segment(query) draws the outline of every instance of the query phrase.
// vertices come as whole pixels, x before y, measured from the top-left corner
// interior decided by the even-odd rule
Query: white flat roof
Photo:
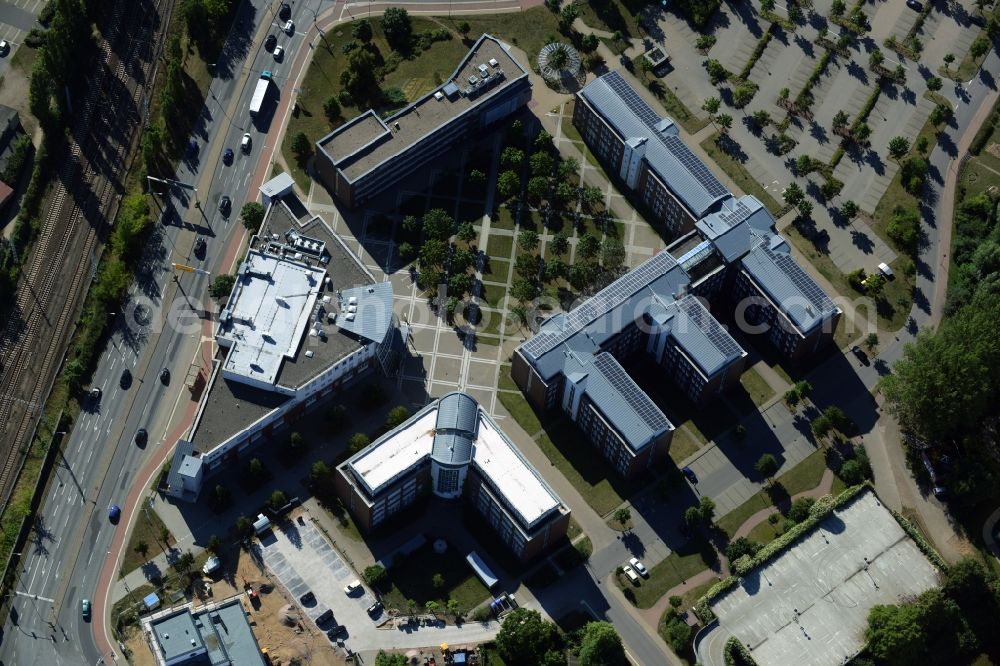
[[[389,437],[377,443],[377,446],[370,446],[351,462],[353,469],[364,481],[372,493],[377,493],[381,487],[412,466],[425,456],[429,456],[432,448],[437,411],[436,407],[421,414],[419,412],[416,419],[406,422]]]
[[[516,450],[514,446],[490,419],[485,419],[480,411],[478,438],[475,443],[473,462],[501,493],[510,505],[521,517],[525,524],[531,525],[544,514],[558,506],[560,501],[539,477],[535,471]]]
[[[225,361],[224,370],[230,374],[274,384],[284,358],[293,358],[309,324],[321,286],[324,270],[290,259],[251,250],[241,268],[227,308],[232,317],[232,323],[224,332],[221,325],[217,337],[232,342],[232,348]]]
[[[750,647],[754,660],[761,666],[836,666],[862,649],[869,610],[876,604],[897,604],[940,584],[938,572],[871,491],[865,491],[820,522],[817,528],[767,565],[744,576],[740,585],[710,604],[718,619],[721,627]]]
[[[478,412],[477,438],[474,443],[472,462],[528,527],[545,514],[560,505],[560,501],[493,421],[480,408]],[[355,474],[363,480],[371,494],[376,494],[384,487],[432,452],[438,408],[436,402],[427,408],[352,459],[349,463]]]

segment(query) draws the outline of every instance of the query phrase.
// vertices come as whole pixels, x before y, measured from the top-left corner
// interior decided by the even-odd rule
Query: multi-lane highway
[[[189,304],[204,317],[208,276],[183,273],[178,287],[173,285],[172,263],[191,264],[216,274],[222,268],[224,250],[232,237],[244,231],[237,218],[242,203],[258,196],[248,190],[259,163],[270,159],[279,118],[271,122],[265,133],[252,124],[246,111],[260,70],[271,70],[284,97],[292,94],[285,80],[305,37],[300,29],[289,36],[278,27],[277,2],[255,1],[241,5],[228,41],[215,66],[217,75],[196,126],[197,156],[180,164],[175,179],[198,188],[199,210],[191,193],[177,187],[162,207],[154,203],[159,222],[145,253],[142,270],[130,292],[130,299],[115,316],[111,338],[90,384],[103,390],[100,400],[89,400],[65,441],[41,510],[34,540],[25,548],[15,601],[0,644],[0,664],[93,664],[110,656],[98,653],[92,630],[97,626],[81,619],[81,599],[94,599],[99,571],[105,562],[116,527],[108,521],[108,506],[122,502],[138,470],[160,446],[175,408],[186,398],[185,380],[202,335],[202,320],[190,314]],[[332,0],[300,0],[294,4],[292,21],[307,28],[319,13],[333,5]],[[287,54],[279,63],[261,45],[267,34],[275,34]],[[198,234],[208,241],[204,260],[197,259],[192,248]],[[228,218],[218,212],[218,200],[225,194],[234,201]],[[248,155],[238,149],[243,132],[250,132],[254,144]],[[137,429],[145,428],[150,436],[145,448],[133,442]],[[222,153],[229,146],[236,155],[231,167],[223,164]],[[168,384],[159,379],[163,367],[172,372]],[[132,374],[131,384],[120,382],[125,368]]]

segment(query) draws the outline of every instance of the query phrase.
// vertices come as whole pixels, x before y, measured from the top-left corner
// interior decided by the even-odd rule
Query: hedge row
[[[868,116],[876,103],[881,92],[881,86],[876,86],[870,94],[863,107],[852,124],[848,132],[848,136],[854,136],[858,128],[867,121]]]
[[[943,572],[948,572],[949,566],[940,555],[917,528],[910,521],[900,514],[893,510],[891,510],[892,515],[907,534],[917,545],[923,554],[937,567]]]
[[[812,88],[825,70],[832,56],[832,50],[826,50],[823,55],[817,63],[802,89],[796,98],[794,103],[796,108],[801,108],[805,96],[809,94]]]
[[[752,69],[763,53],[773,36],[776,24],[772,22],[769,25],[767,30],[764,34],[758,41],[754,50],[738,76],[739,79],[744,80],[749,76]]]
[[[696,611],[703,621],[708,622],[714,615],[708,606],[711,600],[732,588],[739,582],[738,576],[742,576],[765,564],[788,548],[804,534],[810,531],[820,522],[836,510],[852,500],[865,489],[874,490],[870,480],[864,483],[847,488],[838,497],[825,496],[816,501],[810,510],[810,516],[766,545],[752,558],[741,558],[732,563],[731,567],[736,576],[732,576],[714,585],[696,605]]]
[[[723,655],[726,666],[757,666],[756,662],[747,648],[735,637],[730,637],[724,645],[724,651]]]
[[[988,118],[983,124],[975,136],[969,147],[969,152],[974,155],[979,155],[994,131],[1000,118],[1000,105],[995,105],[994,109]]]

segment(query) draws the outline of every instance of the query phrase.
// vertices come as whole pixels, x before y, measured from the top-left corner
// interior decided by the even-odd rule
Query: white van
[[[640,577],[630,565],[623,565],[623,572],[630,582],[634,585],[639,585],[640,581]]]
[[[894,274],[890,266],[887,263],[883,262],[878,264],[878,269],[885,277],[890,279],[894,277]]]

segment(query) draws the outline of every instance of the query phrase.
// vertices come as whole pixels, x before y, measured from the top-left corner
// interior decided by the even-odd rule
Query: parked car
[[[644,578],[648,577],[648,570],[641,561],[637,558],[633,557],[629,561],[630,566]]]
[[[310,605],[314,603],[316,599],[314,593],[311,591],[307,591],[306,593],[300,596],[300,602],[304,605]]]
[[[363,588],[359,579],[355,579],[347,585],[344,589],[345,593],[349,596],[355,594],[353,593]]]
[[[226,148],[223,155],[223,160],[224,164],[228,166],[232,164],[234,160],[234,152],[231,148]]]
[[[923,7],[922,3],[917,0],[906,0],[906,6],[916,11],[922,11]]]
[[[289,20],[284,24],[284,30],[286,34],[291,35],[294,33],[294,25],[293,21]]]
[[[140,446],[144,446],[147,442],[148,438],[148,434],[146,428],[140,428],[136,432],[134,440],[136,444]]]
[[[381,613],[382,609],[382,603],[377,601],[370,606],[366,609],[369,615],[374,618],[378,617]]]
[[[856,345],[851,348],[852,353],[856,356],[861,363],[866,366],[871,364],[867,354],[859,347]]]
[[[951,463],[950,457],[946,455],[938,455],[934,449],[927,448],[921,451],[920,456],[922,462],[929,476],[932,486],[932,491],[935,496],[939,498],[943,498],[947,495],[946,476]]]
[[[331,628],[326,632],[329,640],[334,641],[340,636],[346,632],[346,626],[338,624]]]
[[[291,13],[291,6],[287,3],[282,3],[278,11],[278,15],[281,20],[289,20]]]
[[[272,52],[277,44],[277,38],[274,34],[266,36],[264,43],[264,49],[269,52]]]
[[[698,484],[698,479],[694,471],[690,467],[686,466],[682,468],[682,472],[687,479],[693,484]]]
[[[635,571],[630,565],[624,565],[623,568],[623,572],[626,577],[633,585],[638,586],[640,582],[640,578]]]
[[[116,524],[120,520],[121,514],[121,510],[118,505],[112,504],[109,509],[109,519],[111,523]]]
[[[85,621],[89,621],[91,618],[91,603],[89,599],[85,598],[81,600],[81,611],[82,617]]]
[[[5,56],[9,53],[10,49],[10,45],[8,41],[4,39],[5,40],[0,40],[0,56]]]
[[[228,215],[231,210],[231,200],[229,196],[225,195],[220,199],[218,208],[220,213],[224,215]]]

